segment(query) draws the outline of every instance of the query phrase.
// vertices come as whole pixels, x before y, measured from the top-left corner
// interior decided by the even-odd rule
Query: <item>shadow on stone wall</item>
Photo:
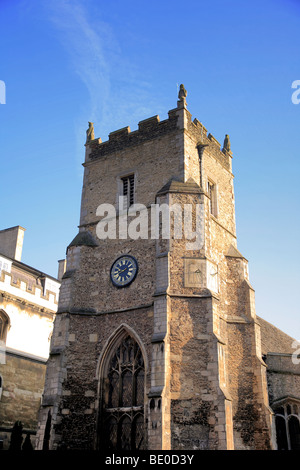
[[[21,421],[16,421],[12,429],[10,430],[7,429],[6,439],[0,441],[1,446],[0,448],[1,450],[18,451],[33,451],[34,449],[32,444],[31,439],[32,432],[23,430],[23,426]],[[9,443],[7,448],[7,442]],[[8,438],[10,434],[10,439]]]

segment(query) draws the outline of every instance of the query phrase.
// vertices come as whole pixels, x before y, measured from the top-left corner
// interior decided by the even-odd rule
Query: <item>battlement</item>
[[[158,115],[156,115],[154,116],[144,120],[140,121],[138,125],[140,131],[147,131],[151,130],[151,128],[155,127],[160,123],[160,119]]]
[[[141,121],[138,124],[138,129],[134,131],[131,131],[129,126],[117,130],[110,133],[108,141],[102,142],[100,138],[92,140],[88,144],[89,149],[88,156],[88,160],[94,160],[101,157],[115,152],[124,148],[142,144],[147,141],[161,137],[178,129],[178,116],[176,113],[177,109],[169,111],[169,118],[165,120],[161,121],[158,115],[149,118]]]
[[[188,129],[190,133],[194,136],[195,140],[197,140],[199,144],[207,146],[209,153],[215,158],[229,171],[231,171],[232,165],[231,158],[232,160],[232,155],[231,151],[225,148],[225,142],[222,149],[220,143],[210,132],[209,134],[207,130],[204,126],[196,117],[193,121],[189,121],[188,125]]]
[[[196,118],[193,120],[193,124],[197,127],[196,128],[200,129],[201,135],[202,135],[206,136],[207,134],[207,130],[203,124]]]
[[[110,142],[114,141],[123,140],[128,136],[131,131],[129,126],[128,126],[115,131],[114,131],[109,134],[109,140]]]
[[[86,161],[92,161],[102,157],[122,150],[132,146],[140,145],[144,143],[184,129],[188,131],[194,138],[197,144],[205,145],[210,154],[220,161],[225,168],[231,171],[231,160],[232,154],[230,150],[230,145],[229,138],[226,134],[222,149],[220,143],[212,134],[207,132],[207,130],[201,122],[196,118],[192,121],[191,113],[187,110],[185,98],[183,95],[177,103],[177,108],[173,109],[168,112],[168,119],[161,121],[158,115],[153,116],[143,120],[138,123],[138,129],[133,131],[127,126],[110,133],[107,141],[102,142],[101,138],[87,140],[86,145],[87,150],[86,155]],[[90,128],[87,132],[94,136],[94,130]]]
[[[208,135],[208,139],[216,145],[217,145],[218,149],[221,150],[221,145],[214,136],[210,133]]]
[[[7,294],[16,297],[22,301],[27,302],[52,311],[55,312],[57,309],[58,299],[59,295],[60,283],[51,278],[47,277],[47,276],[36,278],[29,276],[23,275],[9,266],[6,268],[2,268],[0,271],[0,291],[3,295]]]

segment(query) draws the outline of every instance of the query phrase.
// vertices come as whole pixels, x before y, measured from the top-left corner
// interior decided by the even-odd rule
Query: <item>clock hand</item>
[[[127,267],[124,269],[119,271],[118,274],[122,273],[123,272],[127,269]]]

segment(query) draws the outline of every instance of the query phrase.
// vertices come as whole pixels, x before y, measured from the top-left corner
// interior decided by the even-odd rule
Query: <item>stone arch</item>
[[[100,356],[97,370],[99,408],[97,424],[97,449],[115,450],[140,450],[146,448],[146,388],[147,358],[144,346],[134,331],[128,325],[122,324],[106,342]]]
[[[11,325],[10,320],[10,318],[6,312],[2,309],[0,309],[0,344],[5,344],[6,342],[7,333]]]
[[[115,345],[122,336],[123,335],[128,334],[133,337],[138,344],[142,352],[145,363],[145,370],[147,374],[149,366],[148,358],[146,350],[142,341],[138,334],[131,327],[125,323],[122,323],[109,337],[104,344],[98,360],[98,363],[96,373],[96,378],[98,381],[103,373],[103,366],[104,368],[107,361],[108,356],[113,349]]]
[[[276,432],[277,446],[278,450],[300,450],[300,400],[292,397],[287,397],[272,404],[272,407],[274,411],[275,417]]]

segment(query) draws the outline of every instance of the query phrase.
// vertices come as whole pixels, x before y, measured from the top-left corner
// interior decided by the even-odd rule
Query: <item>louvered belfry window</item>
[[[212,183],[213,182],[208,181],[207,186],[207,191],[209,198],[209,208],[210,212],[213,216],[217,217],[217,191],[216,184]]]
[[[123,339],[111,357],[107,371],[107,376],[103,382],[102,409],[102,420],[99,438],[99,447],[108,450],[142,450],[146,448],[144,418],[144,395],[145,373],[144,363],[142,353],[136,341],[130,335],[126,335]]]
[[[208,182],[208,191],[209,201],[210,213],[213,214],[214,212],[213,208],[214,204],[214,185],[210,182]]]
[[[127,208],[134,204],[134,174],[127,176],[122,178],[123,190],[123,194],[122,194],[125,198],[127,202]]]

